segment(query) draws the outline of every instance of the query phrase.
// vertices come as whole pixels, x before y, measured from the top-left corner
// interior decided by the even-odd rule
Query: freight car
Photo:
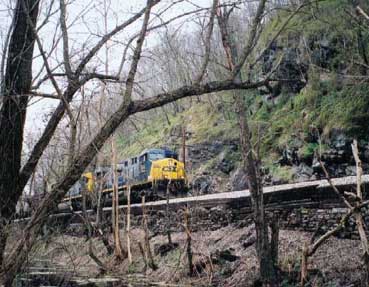
[[[131,202],[140,202],[140,200],[143,193],[148,200],[156,200],[164,197],[168,188],[172,197],[186,193],[186,176],[184,163],[179,161],[177,153],[168,149],[161,149],[157,148],[144,150],[141,154],[119,162],[115,174],[111,167],[98,167],[95,171],[84,173],[82,177],[68,192],[66,196],[63,200],[64,203],[70,203],[76,209],[80,209],[82,202],[82,191],[86,191],[87,205],[89,207],[95,205],[93,199],[98,191],[102,191],[102,202],[107,204],[111,201],[114,182],[114,175],[116,178],[120,203],[126,202],[126,192],[129,185],[131,192]]]

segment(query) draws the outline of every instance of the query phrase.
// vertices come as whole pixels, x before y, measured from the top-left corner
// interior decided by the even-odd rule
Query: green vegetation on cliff
[[[340,0],[338,1],[325,1],[301,10],[300,14],[291,21],[287,28],[281,35],[274,48],[275,57],[272,61],[274,65],[278,59],[278,55],[282,57],[281,67],[277,70],[277,77],[282,78],[291,75],[300,87],[296,89],[293,82],[271,82],[272,88],[279,92],[271,95],[257,91],[251,91],[246,98],[249,107],[250,123],[257,136],[254,140],[259,141],[264,163],[269,168],[270,172],[287,181],[292,177],[290,168],[278,166],[274,164],[286,147],[294,147],[302,159],[311,158],[318,148],[325,150],[332,132],[339,131],[363,141],[368,141],[369,129],[369,85],[366,80],[369,71],[364,62],[365,56],[369,57],[369,28],[363,25],[353,16],[347,14],[352,5],[350,1]],[[125,138],[120,138],[119,143],[124,157],[136,154],[146,148],[158,146],[166,146],[179,150],[181,143],[181,127],[185,125],[188,137],[187,143],[190,144],[237,140],[238,136],[237,116],[234,111],[232,92],[228,92],[179,102],[181,109],[174,112],[172,106],[166,107],[166,117],[163,110],[158,110],[154,118],[150,117],[150,121],[142,121],[136,124],[138,128]],[[279,12],[272,18],[260,38],[261,47],[271,39],[285,19],[285,12]],[[214,163],[204,163],[204,166],[214,166]],[[233,158],[235,154],[231,152],[226,155]],[[317,138],[322,140],[319,145]]]

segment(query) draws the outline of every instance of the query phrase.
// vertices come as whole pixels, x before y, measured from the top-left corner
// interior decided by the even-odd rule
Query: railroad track
[[[337,198],[328,181],[325,179],[319,180],[272,186],[267,186],[263,188],[265,201],[265,205],[276,206],[277,202],[281,207],[284,204],[289,205],[294,202],[314,202],[318,203],[327,200],[333,200]],[[233,208],[250,205],[250,194],[249,190],[244,190],[240,191],[226,192],[220,193],[169,199],[169,204],[170,208],[179,208],[185,206],[200,206],[209,207],[219,205],[228,205]],[[333,178],[332,181],[335,186],[340,189],[351,190],[356,187],[356,176],[347,176],[349,177]],[[153,210],[159,210],[164,208],[167,203],[166,199],[145,203],[146,208]],[[143,211],[141,203],[131,204],[131,214],[139,214]],[[52,217],[58,218],[75,214],[81,214],[81,211],[67,212],[50,215]],[[369,187],[369,174],[362,175],[362,182],[364,189]],[[113,207],[104,207],[103,210],[106,213],[110,213]],[[14,222],[19,222],[28,221],[30,218],[16,219]],[[120,205],[119,209],[123,210],[127,209],[127,205]],[[93,210],[88,210],[87,213],[93,213]]]
[[[263,188],[265,203],[268,204],[279,203],[310,199],[314,201],[333,199],[337,198],[327,179],[322,180],[318,180],[296,183],[271,186],[267,186]],[[207,207],[214,206],[218,204],[236,206],[244,206],[249,204],[250,200],[250,194],[249,190],[243,190],[241,191],[236,191],[185,197],[181,198],[174,198],[169,200],[169,205],[173,208],[178,208],[185,205],[194,206],[203,206]],[[335,186],[340,189],[351,190],[356,187],[357,181],[356,176],[349,176],[347,177],[335,178],[331,180]],[[167,204],[167,200],[161,200],[159,201],[149,202],[145,203],[145,206],[150,209],[156,210],[164,208]],[[142,207],[140,203],[130,205],[133,213],[139,213]],[[367,174],[362,176],[362,183],[364,187],[369,187],[369,174]],[[111,212],[112,208],[110,207],[103,208],[104,212]],[[120,205],[119,209],[126,209],[127,205]]]

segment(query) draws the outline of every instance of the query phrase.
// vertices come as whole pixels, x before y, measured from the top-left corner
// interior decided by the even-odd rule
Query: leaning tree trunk
[[[14,215],[17,202],[22,192],[15,192],[18,181],[21,162],[21,157],[24,127],[28,97],[32,79],[32,61],[35,37],[32,30],[32,25],[35,26],[38,14],[39,0],[18,0],[14,11],[12,32],[8,52],[7,64],[5,74],[5,81],[2,85],[1,96],[3,104],[0,113],[0,200],[0,266],[2,265],[4,249],[6,244],[7,235],[6,228],[9,219]]]

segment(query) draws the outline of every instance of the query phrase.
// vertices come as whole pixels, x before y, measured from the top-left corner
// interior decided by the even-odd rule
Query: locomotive
[[[82,192],[85,191],[88,207],[92,207],[95,191],[101,190],[103,205],[112,200],[112,194],[114,182],[114,175],[116,178],[119,195],[119,203],[126,203],[126,192],[129,185],[131,192],[131,202],[139,202],[143,194],[149,200],[156,200],[164,197],[168,190],[171,196],[176,196],[180,194],[185,194],[187,190],[186,186],[187,181],[184,163],[178,160],[178,154],[171,150],[163,148],[153,148],[145,150],[138,155],[121,161],[117,164],[115,176],[112,167],[100,167],[95,170],[84,173],[81,178],[68,192],[66,196],[63,200],[63,203],[70,203],[74,209],[80,209],[82,202]]]

